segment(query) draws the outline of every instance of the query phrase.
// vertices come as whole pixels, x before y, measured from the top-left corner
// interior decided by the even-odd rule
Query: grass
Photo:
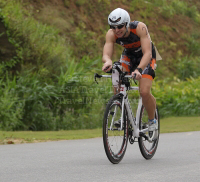
[[[38,69],[48,66],[49,75],[52,75],[55,71],[60,72],[60,67],[65,65],[68,58],[70,54],[69,47],[66,41],[65,37],[61,37],[60,34],[59,26],[57,26],[56,22],[53,22],[58,28],[53,27],[42,23],[34,19],[32,13],[23,8],[22,3],[15,2],[8,0],[5,5],[4,8],[0,9],[0,17],[3,17],[5,26],[10,31],[8,31],[11,42],[15,47],[19,49],[17,56],[19,60],[23,59],[26,63],[32,61],[30,66],[37,66]],[[54,19],[54,21],[61,21],[57,24],[66,24],[65,21]],[[6,1],[0,0],[0,3],[4,3]],[[23,45],[20,43],[23,39]]]
[[[65,130],[57,131],[43,131],[39,132],[25,131],[12,131],[14,132],[8,131],[0,131],[0,144],[9,144],[28,143],[43,142],[50,141],[65,140],[84,139],[100,137],[102,137],[102,130],[100,127],[99,129],[85,130],[71,130],[63,131]],[[200,117],[171,117],[167,118],[161,119],[161,133],[185,132],[194,131],[200,131]]]
[[[71,130],[51,131],[39,131],[35,132],[31,131],[0,131],[0,144],[4,144],[23,143],[28,143],[41,142],[50,141],[65,140],[84,139],[100,137],[102,136],[102,132],[101,129],[94,129],[92,130]]]
[[[170,118],[165,118],[161,120],[161,133],[166,133],[181,132],[196,131],[200,131],[200,117],[168,117]]]

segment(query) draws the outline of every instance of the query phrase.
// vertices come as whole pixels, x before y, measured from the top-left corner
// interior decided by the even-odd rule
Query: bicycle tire
[[[127,147],[128,139],[128,121],[125,106],[124,104],[124,122],[123,127],[121,131],[118,130],[114,124],[112,124],[112,118],[116,120],[121,117],[122,102],[122,98],[123,97],[118,94],[111,98],[106,107],[106,109],[104,114],[103,125],[103,140],[105,152],[110,162],[114,164],[118,164],[122,159],[124,156]],[[117,143],[119,140],[119,146]],[[117,109],[115,110],[113,112],[113,109]]]
[[[152,158],[156,152],[158,146],[160,131],[160,119],[158,109],[156,106],[155,118],[157,119],[158,129],[155,131],[157,136],[153,141],[149,141],[144,137],[142,136],[138,138],[138,142],[141,153],[144,158],[147,159],[147,160]],[[140,130],[145,128],[147,126],[148,120],[148,115],[143,105],[141,108],[139,124],[139,128]]]

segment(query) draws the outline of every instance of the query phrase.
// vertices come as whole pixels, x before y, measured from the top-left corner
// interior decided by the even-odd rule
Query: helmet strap
[[[128,31],[127,25],[126,27],[126,31],[123,36],[122,38],[126,37],[125,36]]]

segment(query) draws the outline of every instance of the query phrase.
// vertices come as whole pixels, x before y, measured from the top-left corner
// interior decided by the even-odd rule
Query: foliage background
[[[129,11],[132,20],[139,20],[147,24],[152,39],[164,60],[158,62],[157,75],[151,91],[156,98],[162,117],[173,116],[200,116],[200,110],[200,31],[200,1],[163,0],[159,1],[153,0],[124,0],[120,1],[104,0],[49,0],[0,0],[0,104],[0,130],[49,130],[88,129],[101,127],[102,117],[106,103],[112,94],[111,80],[99,80],[99,84],[94,84],[93,75],[97,72],[102,74],[101,69],[102,65],[101,60],[102,48],[105,41],[105,35],[108,29],[107,16],[114,8],[121,7]],[[117,60],[121,54],[122,48],[116,45],[113,60]],[[130,95],[132,105],[137,102],[138,94]]]

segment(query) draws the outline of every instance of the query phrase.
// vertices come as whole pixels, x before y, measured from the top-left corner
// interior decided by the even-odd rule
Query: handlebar
[[[94,79],[97,84],[99,83],[97,81],[96,78],[106,77],[107,78],[111,78],[111,75],[100,75],[97,73],[94,74]]]
[[[114,69],[115,69],[119,72],[119,76],[120,75],[122,79],[125,78],[129,78],[129,79],[133,78],[135,85],[136,84],[137,85],[136,81],[135,80],[136,75],[135,73],[134,77],[131,76],[133,75],[128,75],[127,76],[128,72],[122,72],[120,68],[119,69],[118,65],[114,65],[113,68]],[[109,75],[100,75],[96,73],[94,75],[94,79],[97,84],[99,83],[97,81],[96,78],[106,77],[104,78],[110,78],[113,76]],[[107,73],[112,73],[112,68],[111,70]]]

